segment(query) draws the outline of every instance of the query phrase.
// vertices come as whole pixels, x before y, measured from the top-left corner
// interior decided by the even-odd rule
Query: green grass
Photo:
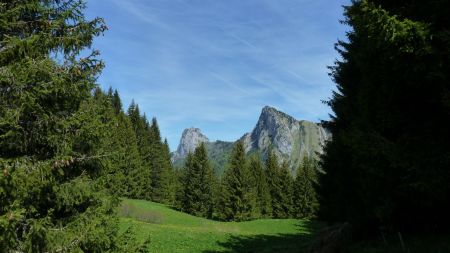
[[[125,199],[120,208],[121,220],[121,229],[124,230],[131,226],[135,228],[137,239],[144,240],[150,237],[150,252],[156,252],[161,253],[168,252],[172,253],[179,252],[193,253],[198,252],[204,253],[211,252],[305,252],[308,244],[311,240],[311,232],[320,225],[305,220],[285,219],[265,219],[243,222],[219,222],[193,216],[174,210],[164,205],[147,201]]]

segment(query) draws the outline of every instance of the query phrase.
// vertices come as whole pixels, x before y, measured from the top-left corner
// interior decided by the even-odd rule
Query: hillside
[[[131,226],[135,228],[139,241],[150,237],[150,252],[167,253],[183,252],[190,253],[200,252],[204,253],[211,252],[296,252],[307,247],[311,239],[311,232],[320,225],[304,220],[287,219],[283,220],[277,219],[264,219],[245,222],[219,222],[193,216],[174,210],[164,205],[148,201],[124,199],[120,210],[122,231]]]
[[[247,155],[258,153],[265,159],[269,151],[273,150],[281,160],[287,160],[290,166],[293,171],[297,168],[304,156],[314,157],[323,152],[323,146],[331,137],[330,133],[320,124],[304,120],[297,120],[291,116],[272,107],[266,106],[262,109],[259,119],[252,131],[243,135],[239,140],[243,141]],[[216,141],[212,142],[203,134],[199,128],[189,128],[184,130],[178,147],[176,151],[172,153],[172,161],[176,167],[181,167],[188,152],[192,152],[202,142],[206,143],[208,154],[216,173],[220,175],[222,173],[229,154],[233,146],[234,142]]]

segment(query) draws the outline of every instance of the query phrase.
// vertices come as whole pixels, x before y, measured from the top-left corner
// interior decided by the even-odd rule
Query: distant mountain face
[[[254,129],[240,138],[244,143],[247,154],[259,153],[264,160],[270,150],[273,150],[281,160],[287,160],[293,171],[299,165],[304,156],[314,157],[323,152],[323,147],[326,141],[331,138],[331,134],[319,124],[303,120],[299,121],[288,115],[271,107],[267,106],[262,109],[260,117]],[[205,142],[210,160],[217,173],[221,175],[234,143],[220,141],[210,142],[206,136],[204,136],[198,128],[189,128],[184,131],[178,147],[177,151],[172,154],[172,159],[176,167],[180,167],[184,163],[184,159],[189,151],[192,152],[199,143]]]
[[[200,129],[198,128],[188,128],[183,131],[181,139],[177,149],[177,151],[172,153],[172,161],[175,162],[180,159],[182,159],[186,157],[189,152],[193,153],[195,149],[199,144],[203,143],[207,143],[210,141],[209,140],[206,136],[202,134]]]

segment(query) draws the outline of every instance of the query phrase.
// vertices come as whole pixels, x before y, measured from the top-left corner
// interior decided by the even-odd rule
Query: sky
[[[333,46],[340,39],[344,39],[348,28],[338,22],[343,19],[343,5],[348,5],[351,0],[88,0],[86,13],[88,18],[103,17],[109,29],[104,35],[95,39],[93,47],[99,50],[106,66],[98,80],[99,85],[104,89],[111,87],[118,90],[126,111],[132,99],[139,105],[141,111],[149,118],[156,117],[163,137],[168,139],[171,150],[176,150],[183,130],[189,127],[198,127],[211,140],[234,141],[253,129],[264,106],[272,106],[298,119],[315,121],[326,120],[332,111],[320,101],[329,99],[335,86],[329,76],[327,68],[339,57]]]

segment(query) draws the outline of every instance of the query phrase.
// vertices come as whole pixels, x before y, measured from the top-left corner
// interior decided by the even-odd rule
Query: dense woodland
[[[369,1],[354,1],[351,6],[345,8],[345,23],[352,28],[345,40],[338,42],[336,47],[342,58],[330,70],[338,89],[328,103],[334,111],[333,119],[326,123],[334,138],[326,147],[322,162],[322,168],[326,173],[320,177],[320,218],[332,222],[350,222],[361,235],[380,234],[384,231],[410,233],[426,233],[449,230],[450,220],[448,202],[450,198],[450,59],[450,0],[408,1],[373,0]]]
[[[330,70],[338,89],[327,103],[333,110],[332,119],[325,123],[333,135],[320,162],[305,158],[293,177],[286,161],[281,161],[272,152],[264,162],[258,155],[247,156],[241,141],[235,144],[223,176],[214,175],[204,144],[189,154],[182,169],[176,170],[172,167],[168,142],[162,139],[156,118],[149,121],[134,101],[125,112],[117,90],[102,91],[95,82],[104,65],[97,51],[90,49],[94,38],[108,29],[101,18],[86,20],[83,13],[84,1],[33,0],[13,1],[0,0],[0,169],[0,252],[146,252],[145,244],[133,242],[133,228],[119,233],[117,210],[121,198],[143,199],[163,203],[190,214],[225,221],[241,221],[262,218],[318,218],[331,224],[349,222],[357,234],[369,236],[383,231],[411,233],[449,232],[450,160],[450,89],[449,84],[450,48],[449,1],[354,1],[345,10],[345,23],[351,27],[347,40],[338,42],[336,48],[342,57]]]

